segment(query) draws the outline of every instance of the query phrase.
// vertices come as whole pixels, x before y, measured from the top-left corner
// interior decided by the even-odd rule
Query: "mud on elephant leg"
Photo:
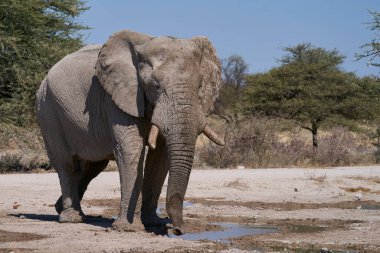
[[[167,218],[162,218],[157,215],[156,210],[158,206],[158,202],[162,187],[168,172],[167,153],[167,149],[164,141],[160,137],[157,142],[157,147],[153,150],[149,150],[146,160],[145,165],[144,177],[142,195],[142,221],[145,226],[163,226],[171,221]]]
[[[104,160],[95,162],[86,161],[82,161],[79,163],[80,167],[80,177],[78,186],[78,190],[79,200],[82,200],[84,194],[90,182],[105,169],[108,164],[109,160]],[[62,213],[63,208],[62,197],[61,195],[60,198],[56,201],[55,208],[58,214]]]

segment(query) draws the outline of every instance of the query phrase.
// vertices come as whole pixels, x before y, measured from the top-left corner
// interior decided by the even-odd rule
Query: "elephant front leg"
[[[141,200],[140,196],[142,184],[143,176],[144,145],[143,140],[137,127],[138,126],[125,126],[125,129],[118,129],[117,133],[124,133],[122,136],[116,135],[115,140],[115,155],[119,170],[121,189],[121,199],[119,217],[112,225],[113,229],[128,231],[140,231],[144,229],[144,227],[141,221]]]
[[[142,221],[145,226],[161,226],[166,225],[170,220],[168,219],[161,218],[157,215],[156,210],[158,206],[158,202],[164,181],[168,172],[167,151],[164,140],[160,137],[157,141],[157,145],[154,150],[150,149],[148,152],[145,164],[144,179],[143,183],[142,198]]]

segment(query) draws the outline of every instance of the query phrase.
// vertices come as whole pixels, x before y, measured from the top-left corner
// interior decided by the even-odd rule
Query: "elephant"
[[[209,39],[200,36],[188,39],[182,39],[169,36],[156,37],[128,30],[123,30],[110,36],[104,45],[90,45],[66,56],[51,68],[36,93],[36,114],[51,165],[58,173],[62,194],[55,204],[55,208],[59,215],[59,222],[84,222],[85,216],[81,209],[80,202],[91,180],[104,170],[110,160],[115,160],[119,171],[121,195],[119,216],[112,224],[112,228],[128,231],[139,231],[146,226],[163,225],[163,221],[156,213],[158,201],[165,178],[169,173],[166,201],[166,209],[173,226],[173,233],[177,235],[184,233],[184,224],[182,207],[193,163],[196,139],[202,133],[218,145],[224,145],[224,141],[207,125],[206,117],[212,109],[221,87],[221,64]]]

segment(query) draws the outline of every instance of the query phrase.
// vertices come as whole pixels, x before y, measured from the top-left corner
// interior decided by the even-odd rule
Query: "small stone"
[[[109,227],[108,226],[105,230],[105,232],[110,232],[111,228]]]
[[[358,201],[362,199],[362,195],[363,194],[359,193],[354,196],[354,200]]]
[[[20,215],[19,218],[22,219],[26,219],[26,216],[24,215]]]
[[[294,191],[297,192],[299,191],[298,188],[294,188]]]

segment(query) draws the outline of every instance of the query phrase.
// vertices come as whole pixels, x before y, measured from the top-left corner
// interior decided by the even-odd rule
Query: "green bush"
[[[82,35],[78,32],[88,28],[78,23],[76,19],[81,13],[87,9],[84,5],[84,1],[80,0],[50,1],[42,0],[2,0],[0,4],[0,114],[0,123],[14,124],[20,126],[29,126],[35,122],[34,111],[35,92],[49,69],[59,60],[69,53],[78,49],[83,45],[82,40]]]

